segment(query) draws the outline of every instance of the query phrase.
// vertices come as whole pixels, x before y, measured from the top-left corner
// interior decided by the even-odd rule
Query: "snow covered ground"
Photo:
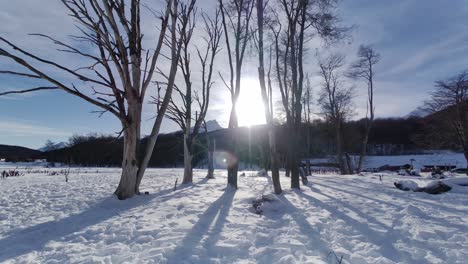
[[[216,171],[216,180],[204,180],[205,171],[195,171],[195,184],[180,186],[173,192],[175,178],[181,181],[183,169],[151,169],[144,178],[142,187],[151,194],[120,202],[111,195],[118,182],[119,169],[73,169],[66,184],[63,175],[49,176],[43,171],[32,169],[24,176],[0,180],[0,263],[300,263],[336,263],[336,258],[328,253],[333,252],[346,263],[465,263],[468,258],[468,194],[464,187],[439,195],[399,191],[393,185],[393,181],[410,178],[423,186],[429,179],[384,175],[382,183],[377,175],[353,176],[319,175],[310,177],[310,184],[299,191],[289,191],[289,179],[281,176],[284,194],[279,196],[267,195],[274,200],[262,206],[263,216],[253,213],[252,200],[271,193],[269,178],[249,173],[239,179],[239,191],[225,190],[226,176],[225,171]]]

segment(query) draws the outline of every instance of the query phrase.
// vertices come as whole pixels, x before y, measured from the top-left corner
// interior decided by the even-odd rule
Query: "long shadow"
[[[283,195],[278,195],[277,197],[283,204],[287,208],[285,208],[287,212],[291,212],[290,214],[293,219],[297,224],[302,234],[308,237],[307,248],[309,250],[316,250],[322,253],[322,256],[325,260],[327,255],[331,250],[331,248],[328,242],[323,240],[319,231],[313,227],[311,225],[307,220],[306,216]],[[295,193],[301,193],[301,191],[292,191]]]
[[[404,207],[400,206],[387,202],[375,199],[375,198],[370,197],[362,195],[361,194],[346,190],[335,188],[322,183],[314,183],[314,185],[316,185],[335,190],[339,192],[343,192],[358,196],[363,198],[366,199],[372,200],[378,203],[386,204],[390,206],[394,207],[398,210],[402,210]],[[424,219],[431,219],[444,223],[446,223],[447,226],[449,222],[442,218],[434,217],[435,216],[430,216],[426,213],[422,211],[420,212],[426,216]],[[440,210],[453,211],[453,213],[460,213],[461,211],[451,208],[445,208],[439,207]],[[455,223],[451,223],[450,221],[450,225],[455,226],[458,228],[462,229],[466,228],[465,226]],[[409,197],[405,197],[405,200],[407,200],[424,203],[424,201],[416,199],[413,199]],[[328,198],[336,200],[338,202],[343,202],[335,198],[325,194],[322,192],[320,192],[320,195],[323,195],[328,197]],[[365,215],[361,213],[361,212],[357,210],[352,210],[363,216]],[[309,186],[313,192],[314,191],[319,190]],[[348,204],[343,204],[348,207],[352,207],[352,206]]]
[[[376,245],[384,245],[386,241],[394,239],[395,238],[387,237],[384,233],[379,233],[373,230],[366,225],[352,218],[344,213],[329,205],[315,198],[301,192],[303,198],[308,200],[319,207],[323,208],[328,211],[334,216],[340,218],[359,232],[364,236],[372,243]],[[405,259],[407,260],[412,258],[405,252],[398,251],[393,245],[394,241],[390,241],[393,243],[386,243],[392,246],[386,247],[381,247],[380,251],[381,255],[395,262],[400,262]]]
[[[380,204],[384,204],[395,208],[400,210],[404,208],[402,207],[397,205],[381,200],[376,199],[369,196],[366,196],[358,193],[343,189],[339,189],[322,183],[315,183],[314,181],[314,185],[316,185],[331,189],[335,190],[335,191],[347,193],[351,195],[360,197],[367,200],[371,200]]]
[[[157,198],[173,192],[173,188],[169,188],[158,192],[154,194],[138,196],[128,200],[120,201],[114,196],[109,196],[82,212],[77,214],[71,215],[57,221],[50,221],[23,229],[19,230],[15,230],[6,237],[0,240],[0,262],[34,251],[40,251],[49,241],[56,240],[117,216],[124,212],[137,207],[149,204],[153,200]],[[179,188],[178,192],[183,192],[194,185],[189,185]]]
[[[444,210],[448,212],[452,212],[457,214],[464,213],[465,211],[450,207],[449,208],[446,204],[444,207],[440,207],[440,204],[436,202],[429,200],[423,200],[415,198],[416,197],[405,196],[404,199],[405,204],[409,201],[413,201],[419,203],[427,204],[437,206],[442,210]],[[400,206],[387,202],[381,200],[377,200],[373,198],[361,195],[347,190],[337,189],[327,185],[321,184],[316,183],[316,185],[320,185],[329,188],[344,192],[352,193],[358,196],[369,199],[374,201],[392,206],[393,206],[401,211],[404,207]],[[368,191],[369,191],[369,189],[362,186],[360,186],[349,184],[334,181],[330,181],[344,186],[347,186],[362,189]],[[394,194],[391,192],[382,192],[386,195],[392,196]],[[415,194],[419,196],[422,195],[427,195],[423,193],[417,193]]]
[[[168,257],[168,263],[183,263],[186,257],[191,255],[195,248],[200,247],[200,245],[202,240],[205,235],[209,236],[207,240],[204,244],[204,248],[211,248],[219,238],[231,207],[236,191],[227,188],[223,194],[214,202],[207,209],[200,217],[196,224],[195,223],[190,232],[188,232],[178,247],[174,249],[172,253]],[[210,227],[215,219],[216,217],[216,221],[210,232]],[[205,254],[204,258],[209,258]]]
[[[331,196],[326,194],[322,192],[318,194],[328,198],[333,201],[337,204],[341,204],[349,210],[355,213],[368,222],[381,227],[382,228],[386,229],[390,228],[388,226],[372,217],[370,217],[366,214],[362,213],[359,209],[353,206],[348,203]],[[313,191],[316,190],[311,186],[307,186]]]

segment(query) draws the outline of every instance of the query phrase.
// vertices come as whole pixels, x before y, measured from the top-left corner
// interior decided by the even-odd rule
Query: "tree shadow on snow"
[[[334,202],[334,203],[342,205],[344,209],[347,209],[352,212],[356,214],[367,222],[375,225],[379,227],[384,229],[388,229],[389,227],[375,218],[371,217],[367,214],[363,213],[360,209],[355,207],[349,203],[344,199],[341,200],[331,196],[325,193],[321,192],[317,189],[313,188],[312,186],[308,186],[312,191],[317,193],[322,196],[323,196]]]
[[[307,241],[305,244],[308,250],[316,251],[320,252],[321,255],[324,259],[331,250],[329,243],[321,238],[320,229],[317,227],[313,227],[307,219],[307,218],[300,209],[297,208],[292,202],[287,199],[285,195],[277,195],[277,197],[284,207],[283,209],[286,211],[286,214],[289,214],[299,227],[300,231],[303,235],[307,237]],[[301,190],[293,190],[290,192],[297,193],[301,193]]]
[[[395,248],[393,244],[397,238],[393,237],[389,234],[381,232],[377,232],[372,229],[366,224],[360,222],[337,209],[337,207],[332,206],[315,198],[303,193],[300,193],[301,197],[305,198],[307,200],[316,207],[325,209],[331,213],[331,217],[338,218],[344,221],[348,225],[353,227],[357,231],[363,235],[369,242],[380,247],[380,254],[384,257],[395,262],[400,262],[406,259],[411,259],[407,252],[399,251]]]
[[[18,230],[14,230],[9,233],[7,237],[0,239],[0,262],[26,254],[35,251],[39,251],[43,249],[48,242],[55,240],[61,241],[68,235],[78,232],[84,229],[115,217],[121,217],[120,214],[137,207],[146,205],[155,199],[172,193],[179,194],[197,185],[193,185],[186,185],[180,186],[176,192],[171,188],[165,189],[153,194],[137,196],[131,199],[120,201],[113,195],[103,199],[101,201],[79,213],[71,215],[62,219],[55,221],[50,221],[33,226]]]
[[[398,205],[398,204],[387,202],[381,199],[381,200],[376,199],[372,197],[368,196],[355,192],[351,191],[347,189],[341,189],[334,187],[331,186],[327,184],[319,183],[315,183],[314,181],[314,185],[320,186],[337,191],[338,192],[348,193],[349,195],[354,196],[361,197],[362,199],[367,200],[373,201],[377,203],[386,205],[392,207],[393,207],[397,210],[399,210],[403,209],[403,207]],[[339,183],[341,184],[339,185],[345,185],[343,184]],[[316,191],[316,189],[312,190],[315,191]]]
[[[184,260],[187,261],[187,256],[191,256],[194,250],[194,249],[202,247],[208,250],[213,250],[214,245],[219,239],[231,207],[236,191],[231,189],[227,188],[223,194],[214,202],[207,209],[199,218],[196,224],[194,224],[191,230],[185,236],[178,247],[174,249],[168,257],[167,263],[182,263]],[[209,258],[209,254],[205,254],[201,257]],[[222,255],[224,253],[217,250],[218,254]],[[201,242],[206,235],[206,241]],[[200,260],[202,264],[206,262]]]

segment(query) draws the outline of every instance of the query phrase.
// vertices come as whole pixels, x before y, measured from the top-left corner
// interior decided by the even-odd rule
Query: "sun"
[[[258,79],[246,77],[241,80],[241,91],[238,100],[236,108],[236,112],[238,116],[239,126],[249,126],[261,124],[266,124],[265,120],[264,107],[261,95],[261,91],[259,81]]]

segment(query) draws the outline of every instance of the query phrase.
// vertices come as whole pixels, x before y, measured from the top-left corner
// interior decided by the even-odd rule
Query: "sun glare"
[[[258,79],[250,78],[243,78],[241,82],[241,91],[239,99],[237,105],[236,110],[238,117],[239,122],[239,126],[249,126],[261,124],[265,123],[264,107],[262,101],[260,87]]]

